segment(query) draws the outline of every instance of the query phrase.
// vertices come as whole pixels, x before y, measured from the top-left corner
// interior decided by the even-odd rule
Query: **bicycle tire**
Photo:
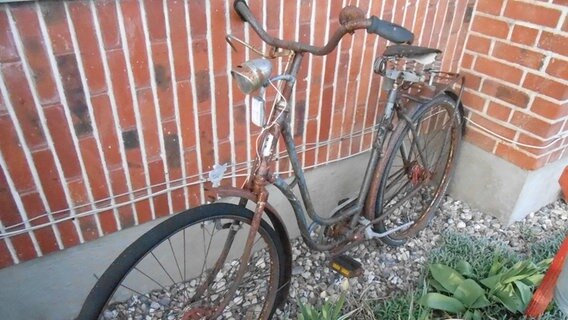
[[[394,140],[389,143],[383,159],[378,166],[379,174],[381,180],[375,205],[376,217],[384,215],[388,210],[393,212],[374,225],[374,229],[381,233],[411,222],[410,226],[380,238],[383,242],[391,246],[400,246],[428,225],[448,187],[453,172],[456,153],[462,140],[462,116],[454,99],[448,95],[440,95],[421,105],[410,116],[412,123],[402,120],[393,133]],[[408,140],[421,141],[434,133],[434,138],[438,140],[436,130],[441,122],[444,127],[448,123],[449,141],[445,143],[446,136],[443,141],[421,143],[426,146],[433,146],[439,151],[439,156],[429,157],[433,150],[421,150],[426,156],[420,157],[418,153],[412,154],[412,146],[419,145]],[[412,126],[419,128],[416,137],[412,131]],[[409,149],[408,159],[403,159],[405,155],[405,149]],[[417,155],[417,159],[411,159],[413,155]],[[398,184],[400,178],[402,186]],[[394,171],[399,165],[400,169]],[[436,110],[441,106],[441,111]],[[427,149],[418,147],[415,149]]]
[[[171,303],[182,295],[192,303],[181,308],[178,304],[172,314],[177,320],[188,314],[203,320],[202,314],[211,313],[214,308],[214,299],[219,298],[219,304],[226,297],[214,291],[220,288],[229,287],[228,283],[234,275],[239,265],[238,259],[242,253],[238,248],[233,252],[233,246],[244,245],[248,233],[253,212],[243,207],[226,203],[215,203],[194,208],[173,216],[153,228],[139,238],[120,254],[99,279],[90,292],[80,312],[78,319],[93,319],[124,318],[117,309],[128,301],[152,299],[156,300],[171,297]],[[238,302],[236,297],[230,297],[230,303],[223,312],[222,318],[228,318],[228,314],[237,319],[245,313],[249,319],[251,311],[260,313],[253,319],[270,319],[276,308],[275,301],[279,288],[283,287],[283,276],[285,268],[285,251],[276,232],[267,222],[261,221],[251,257],[248,270],[236,294],[242,291],[243,296]],[[210,250],[216,250],[211,241],[207,247],[203,246],[204,261],[201,267],[201,276],[186,278],[187,262],[187,247],[200,239],[194,236],[200,232],[206,240],[204,229],[212,227],[207,237],[211,240],[217,232],[231,233],[233,229],[245,229],[236,231],[230,246],[222,269],[218,271],[198,300],[194,302],[195,296],[189,299],[186,293],[197,291],[197,282],[204,283],[214,267],[205,270]],[[148,269],[142,270],[137,268],[147,267],[146,260],[157,256],[164,257],[168,250],[168,243],[172,254],[169,258],[170,262],[175,261],[175,265],[168,268],[158,261],[163,271],[161,278],[168,276],[173,284],[150,291],[135,290],[142,285],[140,278],[155,286],[152,282],[137,273],[149,273]],[[268,276],[265,290],[256,279],[246,279],[247,274],[254,276],[263,274],[258,266],[268,266]],[[119,300],[118,304],[112,299],[118,291],[138,292],[130,296],[126,295],[126,302]],[[174,246],[183,246],[183,276],[180,265],[181,256],[174,253]],[[257,297],[251,299],[247,293],[252,284]],[[168,271],[179,274],[180,283],[176,283]],[[266,249],[256,247],[261,238],[266,242]],[[188,230],[198,232],[189,238]],[[261,256],[266,255],[263,250],[268,253],[269,262]],[[253,302],[262,303],[261,310]],[[167,319],[166,311],[164,307],[163,319]],[[204,300],[207,292],[209,303]],[[251,307],[244,313],[242,308]],[[189,229],[198,226],[201,230]],[[198,256],[191,256],[197,262]],[[169,295],[175,291],[178,296]],[[156,272],[152,277],[160,277]],[[228,236],[223,243],[227,245]],[[133,289],[132,282],[138,287]],[[197,250],[193,250],[193,254],[197,255]],[[217,285],[225,282],[228,285]],[[183,319],[194,319],[188,316]]]

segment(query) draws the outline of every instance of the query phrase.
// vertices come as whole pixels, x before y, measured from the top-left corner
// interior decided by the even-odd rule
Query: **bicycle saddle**
[[[396,56],[410,58],[416,58],[427,55],[432,54],[438,54],[442,52],[442,51],[432,48],[416,46],[408,45],[392,45],[387,47],[383,54],[384,57]]]

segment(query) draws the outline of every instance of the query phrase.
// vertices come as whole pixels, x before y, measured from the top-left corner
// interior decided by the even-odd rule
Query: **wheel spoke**
[[[386,189],[389,190],[394,184],[398,182],[403,178],[405,177],[406,173],[406,169],[407,168],[403,167],[397,171],[390,176],[388,177],[387,184],[388,182]]]
[[[159,286],[163,289],[166,290],[166,287],[165,287],[159,282],[152,277],[147,274],[141,270],[137,267],[134,267],[134,270],[138,271],[140,273]]]
[[[124,285],[126,284],[121,283],[120,286],[121,287],[127,288],[126,289],[131,291],[136,294],[141,296],[143,295],[145,295],[140,292],[133,289],[128,286]]]
[[[406,168],[410,166],[411,161],[410,161],[413,151],[412,144],[410,150],[406,150],[406,147],[404,141],[399,149],[399,151],[401,155],[401,159],[403,167]]]
[[[208,232],[210,234],[209,243],[205,251],[205,235],[203,232],[204,246],[204,255],[203,262],[200,275],[200,284],[204,271],[205,271],[205,267],[207,263],[208,254],[211,247],[213,236],[215,233],[215,228],[214,228],[212,233]],[[204,226],[202,226],[202,230],[206,229],[204,227]],[[214,224],[216,223],[215,221]]]
[[[410,166],[410,164],[412,161],[412,157],[417,150],[415,150],[418,146],[415,145],[411,140],[409,149],[408,154],[408,156],[405,164],[406,166]],[[415,131],[413,132],[414,131],[410,131],[408,132],[410,140],[412,138],[410,136],[414,134],[414,133],[415,132],[419,132],[421,129],[421,123],[420,123],[416,126]],[[401,147],[405,147],[406,143],[404,140]]]
[[[209,284],[214,280],[218,273],[225,263],[228,254],[232,246],[237,231],[229,226],[230,230],[224,245],[223,250],[218,259],[214,267],[208,274],[207,278],[199,287],[196,292],[195,297],[199,298],[203,293],[206,289]]]
[[[433,172],[437,172],[438,166],[445,164],[441,161],[445,153],[444,150],[446,149],[445,146],[451,134],[452,133],[448,131],[445,135],[442,144],[443,148],[438,155],[437,159],[431,163],[433,163],[433,169],[435,168],[436,170],[432,170]]]
[[[184,278],[182,274],[181,269],[176,256],[171,242],[171,238],[168,238],[168,242],[171,250],[171,252],[174,258],[177,268],[178,269],[181,281],[184,281]]]
[[[153,252],[150,252],[153,257],[155,260],[160,266],[165,273],[170,279],[172,282],[172,284],[175,284],[175,280],[173,278],[165,268],[163,265],[155,255]]]
[[[248,288],[252,287],[256,288],[254,283],[252,282],[260,280],[262,278],[259,276],[251,279],[247,278],[247,281],[242,283],[238,288]],[[218,294],[223,291],[227,288],[228,282],[225,282],[221,287],[217,287],[215,291],[211,290],[208,290],[209,296],[215,295]],[[260,274],[263,276],[268,276],[268,272],[264,274]]]
[[[387,200],[384,204],[383,207],[386,207],[391,204],[392,199],[393,199],[398,195],[402,192],[401,191],[405,189],[410,183],[410,181],[407,181],[394,192],[393,193],[392,197]],[[399,203],[403,203],[403,201],[399,201]]]

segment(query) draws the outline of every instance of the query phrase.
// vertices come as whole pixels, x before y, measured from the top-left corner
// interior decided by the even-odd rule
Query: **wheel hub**
[[[432,177],[432,173],[416,162],[414,162],[410,167],[409,173],[409,177],[413,186],[417,186],[420,182],[426,181]]]
[[[214,313],[216,309],[212,307],[209,308],[200,306],[201,307],[190,308],[192,309],[186,310],[185,310],[183,315],[181,319],[184,320],[194,320],[205,319],[210,316]]]

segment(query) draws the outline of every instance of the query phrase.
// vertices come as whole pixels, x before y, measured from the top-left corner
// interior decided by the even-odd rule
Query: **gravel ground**
[[[347,279],[337,274],[329,269],[326,254],[308,250],[305,244],[299,239],[293,241],[293,276],[288,301],[281,310],[277,310],[276,319],[296,319],[298,314],[297,301],[314,305],[320,305],[327,299],[335,300],[344,292],[351,307],[361,301],[384,299],[397,293],[406,292],[416,287],[430,251],[440,245],[442,232],[451,231],[496,240],[508,245],[517,252],[526,253],[528,249],[527,242],[566,229],[568,222],[568,205],[560,200],[543,208],[525,219],[510,226],[503,226],[498,220],[471,208],[465,203],[447,197],[441,206],[441,210],[434,218],[428,227],[401,247],[390,247],[378,241],[368,242],[353,249],[348,254],[361,262],[365,270],[364,274],[357,278]],[[127,318],[132,319],[175,319],[182,309],[176,308],[179,292],[195,290],[193,282],[170,287],[167,292],[163,290],[154,292],[149,296],[133,296],[129,301],[113,306],[114,311],[105,311],[105,319]],[[224,314],[229,319],[240,318],[238,310],[233,310],[232,315]],[[257,297],[262,296],[262,291],[251,296],[255,301],[249,302],[255,304]],[[235,307],[241,305],[242,301],[235,301]],[[258,262],[263,262],[261,253]]]
[[[442,205],[441,210],[426,229],[402,246],[394,248],[378,242],[371,242],[351,250],[350,256],[360,261],[365,269],[364,276],[348,280],[336,274],[328,268],[325,254],[308,250],[301,240],[293,240],[294,268],[289,301],[277,314],[279,319],[296,318],[298,313],[296,301],[318,305],[329,298],[336,299],[344,291],[349,301],[356,301],[385,298],[397,292],[405,292],[416,287],[430,251],[439,245],[442,232],[451,231],[497,240],[502,242],[518,252],[523,253],[528,250],[527,239],[533,239],[566,229],[568,222],[568,206],[564,201],[559,200],[531,214],[526,218],[509,226],[503,226],[499,220],[469,207],[466,203],[448,197]]]

